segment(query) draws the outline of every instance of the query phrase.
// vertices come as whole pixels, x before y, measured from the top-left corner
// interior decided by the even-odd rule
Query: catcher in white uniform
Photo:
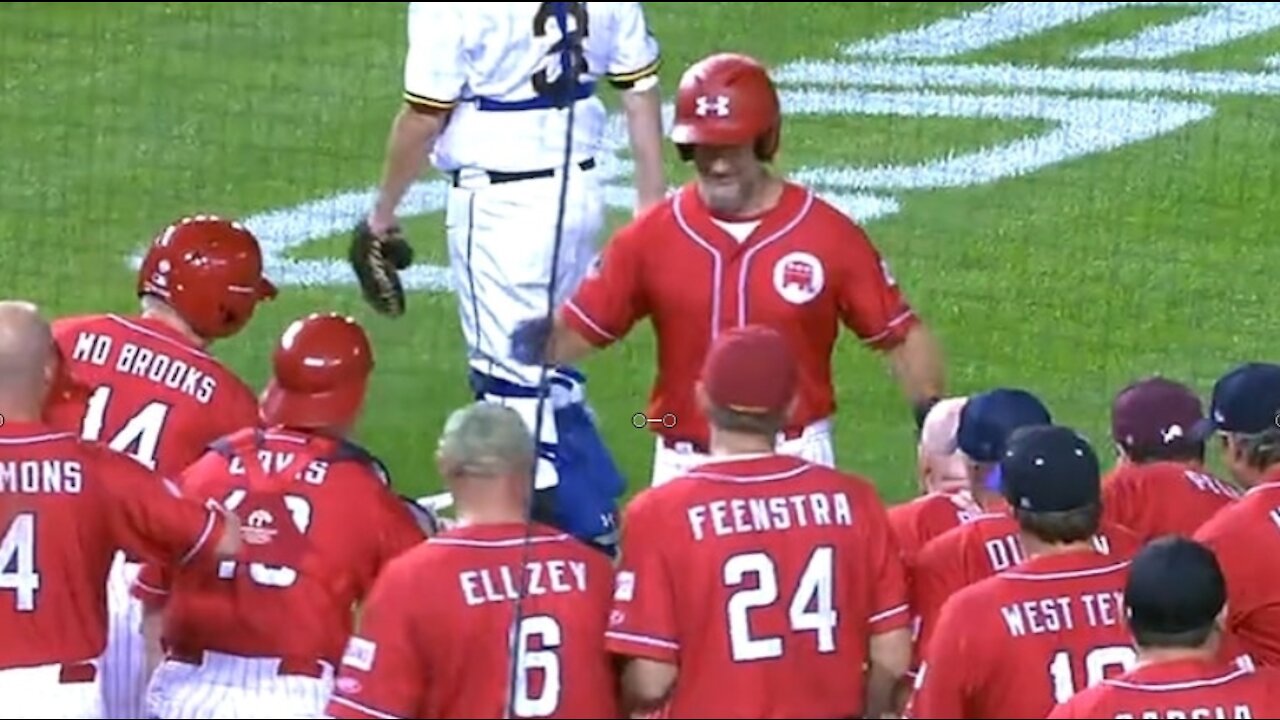
[[[519,320],[545,313],[568,297],[591,267],[605,220],[605,188],[595,169],[606,121],[606,108],[595,92],[603,79],[621,90],[634,158],[637,214],[664,198],[666,190],[661,157],[663,141],[658,83],[659,49],[638,2],[547,2],[425,3],[410,3],[404,101],[391,130],[383,179],[375,207],[354,233],[351,260],[370,303],[383,314],[400,315],[405,306],[396,270],[407,268],[413,255],[396,222],[395,211],[406,191],[422,171],[426,156],[453,181],[447,204],[447,240],[462,329],[469,354],[470,380],[477,399],[501,402],[519,411],[531,428],[535,427],[542,367],[513,360],[508,340]],[[544,404],[537,478],[543,519],[609,550],[614,544],[614,502],[625,486],[591,419],[582,396],[583,375],[570,368],[551,368],[552,400]]]

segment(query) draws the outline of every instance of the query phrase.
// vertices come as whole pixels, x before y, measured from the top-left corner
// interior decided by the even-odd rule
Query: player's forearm
[[[163,649],[161,640],[163,628],[163,609],[145,603],[143,606],[142,633],[144,641],[146,677],[150,678],[163,660]]]
[[[374,211],[375,216],[393,217],[397,207],[410,186],[424,171],[428,155],[443,125],[444,114],[417,111],[405,106],[394,120],[388,139],[383,174]]]
[[[625,710],[630,714],[649,712],[659,707],[665,700],[676,680],[677,668],[673,665],[643,658],[634,658],[627,663],[622,674],[622,699]]]
[[[875,718],[897,711],[895,700],[895,691],[909,667],[911,658],[911,638],[909,629],[901,629],[873,636],[870,643],[869,654],[869,666],[866,679],[866,693],[864,717]]]
[[[911,329],[902,343],[889,351],[889,358],[894,373],[907,397],[913,404],[943,396],[945,392],[945,365],[940,345],[931,331],[921,323]]]
[[[637,195],[636,210],[639,211],[659,202],[665,197],[666,185],[662,154],[663,140],[661,117],[661,99],[659,87],[655,84],[644,90],[631,90],[623,93],[623,105],[627,118],[632,153],[634,160],[634,179]]]
[[[571,365],[575,364],[594,352],[595,348],[588,340],[567,324],[561,316],[557,314],[547,344],[546,357],[548,364],[559,365]]]

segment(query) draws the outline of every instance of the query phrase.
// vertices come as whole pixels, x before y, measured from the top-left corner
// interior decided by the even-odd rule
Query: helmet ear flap
[[[755,153],[757,158],[763,162],[771,162],[776,155],[780,144],[780,122],[776,123],[758,138],[755,144]]]

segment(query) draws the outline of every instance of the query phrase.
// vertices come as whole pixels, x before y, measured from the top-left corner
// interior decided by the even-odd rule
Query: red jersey
[[[1275,581],[1280,568],[1280,472],[1271,472],[1264,483],[1248,490],[1239,501],[1224,508],[1198,530],[1194,538],[1213,550],[1225,577],[1228,590],[1228,610],[1227,627],[1247,653],[1260,665],[1280,666],[1280,585]]]
[[[696,400],[694,387],[710,344],[719,331],[755,323],[771,326],[787,336],[800,366],[798,403],[786,429],[789,434],[832,415],[835,409],[831,375],[831,355],[841,322],[872,348],[887,349],[900,343],[917,319],[875,247],[859,227],[808,189],[787,183],[776,206],[750,223],[756,225],[744,242],[739,242],[709,210],[692,183],[622,228],[606,246],[597,265],[560,312],[565,323],[598,348],[622,338],[641,318],[651,318],[657,338],[657,375],[647,414],[657,419],[672,413],[678,420],[672,427],[653,425],[669,442],[684,441],[705,452],[710,430]]]
[[[225,561],[214,567],[179,569],[160,588],[152,584],[150,566],[145,568],[133,592],[146,601],[168,588],[163,639],[172,654],[199,659],[205,650],[249,657],[277,657],[300,663],[322,660],[336,666],[351,631],[353,606],[364,598],[382,566],[426,537],[407,508],[385,485],[375,460],[355,445],[328,437],[281,430],[247,429],[214,443],[212,450],[186,470],[180,481],[186,495],[216,500],[242,520],[244,549],[235,561]]]
[[[1238,490],[1204,470],[1173,462],[1158,462],[1147,464],[1124,463],[1113,469],[1102,485],[1104,517],[1133,531],[1144,542],[1169,534],[1189,537],[1219,509],[1235,501],[1240,495]]]
[[[211,441],[258,421],[256,395],[220,362],[166,324],[155,320],[109,314],[66,318],[53,322],[53,334],[70,373],[90,391],[80,411],[82,438],[103,443],[164,474],[175,475],[201,456]],[[57,405],[48,411],[49,420],[59,420],[75,413]]]
[[[542,525],[468,525],[439,534],[393,561],[379,577],[363,611],[359,632],[349,643],[326,716],[351,719],[412,718],[460,719],[514,717],[573,718],[619,718],[614,670],[603,643],[613,588],[613,570],[607,556],[564,533]],[[521,657],[517,670],[512,715],[503,715],[509,700],[512,625],[523,579],[525,590],[516,637]]]
[[[670,717],[767,718],[861,717],[865,698],[863,674],[870,636],[907,627],[909,620],[904,571],[881,501],[868,481],[791,457],[770,455],[714,461],[677,480],[646,490],[632,500],[626,510],[615,601],[607,643],[613,653],[679,665],[679,676],[669,700]]]
[[[1070,700],[1056,707],[1049,716],[1052,720],[1067,720],[1095,718],[1280,718],[1280,669],[1272,668],[1255,669],[1221,662],[1189,659],[1139,666],[1117,678],[1106,680],[1073,696]]]
[[[180,564],[204,558],[224,532],[225,520],[219,513],[193,501],[181,498],[174,483],[161,480],[127,457],[79,441],[73,433],[51,431],[46,425],[8,421],[0,426],[0,639],[0,670],[88,660],[99,656],[105,648],[107,627],[107,578],[116,550],[122,548],[142,556]]]
[[[1025,557],[1021,544],[1018,522],[1009,513],[993,513],[981,516],[929,542],[919,554],[912,573],[913,602],[919,625],[918,641],[915,648],[917,661],[926,649],[939,615],[946,600],[965,587],[1008,570],[1024,561]],[[1121,526],[1103,522],[1093,540],[1094,547],[1099,553],[1127,558],[1136,553],[1142,544],[1133,532]]]
[[[930,493],[888,508],[888,519],[899,548],[909,567],[913,564],[916,555],[932,539],[985,513],[983,509],[967,491],[951,493]]]
[[[916,679],[915,689],[904,716],[912,718],[989,719],[1044,718],[1056,705],[1089,686],[1129,670],[1137,661],[1125,620],[1124,590],[1130,564],[1128,556],[1109,556],[1088,550],[1033,558],[1013,569],[963,589],[945,604]]]

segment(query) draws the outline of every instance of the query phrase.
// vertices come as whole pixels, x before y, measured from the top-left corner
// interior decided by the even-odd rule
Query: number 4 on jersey
[[[723,581],[727,587],[737,587],[746,583],[748,577],[755,576],[754,588],[739,589],[730,596],[727,611],[732,660],[736,662],[745,662],[782,657],[784,653],[784,638],[780,636],[752,637],[750,625],[750,610],[769,608],[779,601],[778,574],[776,563],[766,552],[751,552],[730,556],[723,565]],[[836,650],[835,630],[838,622],[838,615],[834,608],[833,582],[835,565],[834,548],[821,545],[811,553],[789,603],[788,611],[789,625],[793,632],[811,632],[815,633],[817,652],[830,654]]]
[[[155,470],[157,463],[156,456],[160,440],[171,406],[158,401],[153,401],[146,404],[123,425],[106,444],[111,450],[128,455],[149,469]],[[89,441],[100,441],[112,392],[111,387],[103,385],[96,388],[90,397],[82,424],[81,437]]]
[[[6,529],[0,543],[0,590],[14,592],[14,604],[16,612],[31,612],[35,610],[36,594],[40,586],[40,577],[35,566],[35,515],[31,513],[22,513],[15,516]]]

